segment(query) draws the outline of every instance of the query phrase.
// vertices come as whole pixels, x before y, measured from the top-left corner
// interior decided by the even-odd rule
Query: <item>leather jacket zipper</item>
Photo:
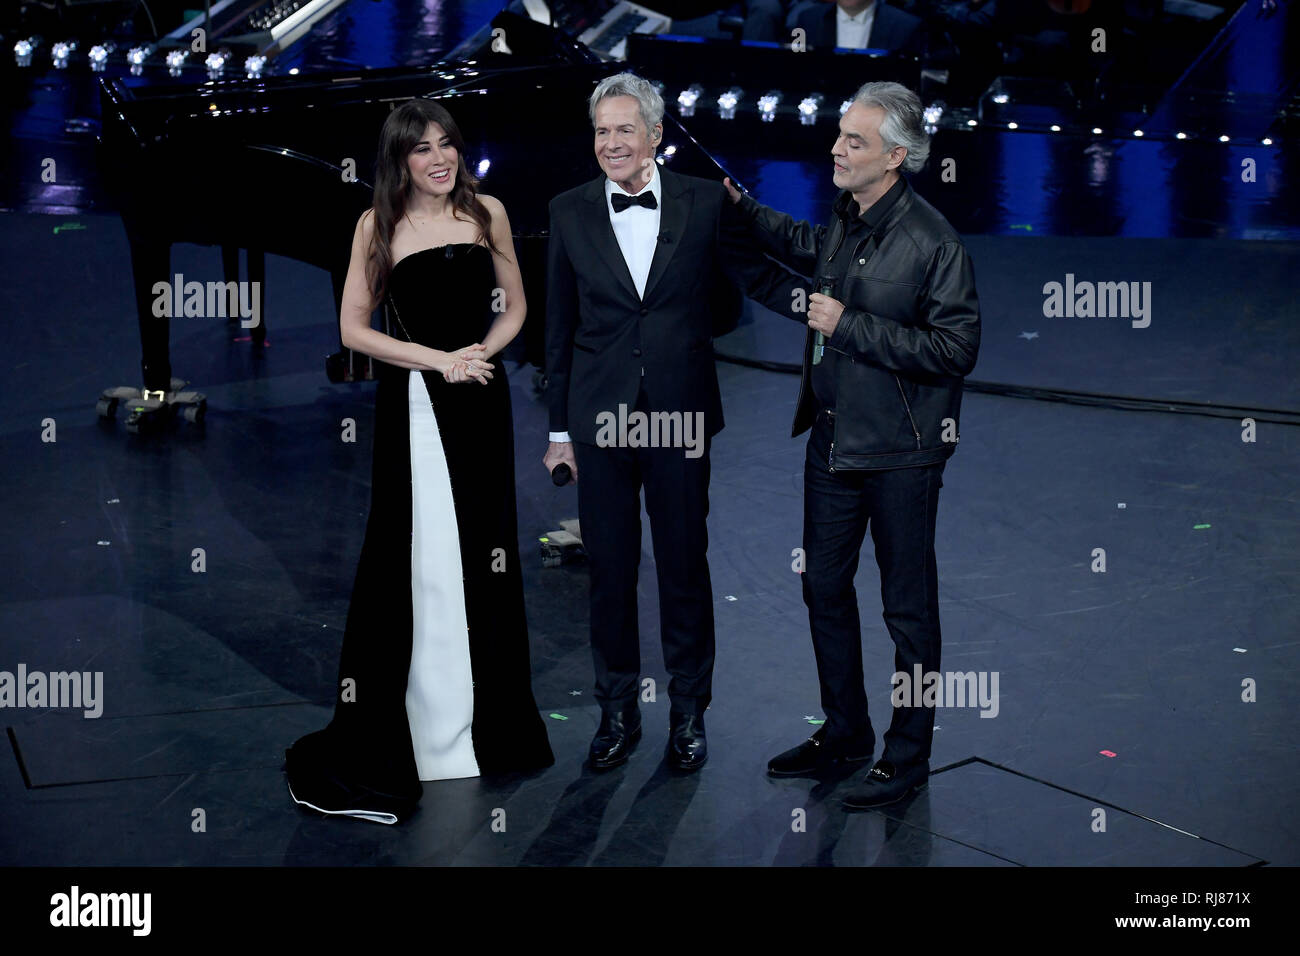
[[[917,450],[921,450],[921,439],[914,420],[911,409],[900,381],[895,373],[894,378],[904,405],[907,416],[915,438]]]
[[[834,472],[835,468],[833,463],[834,447],[834,440],[831,441],[828,457],[828,466],[830,472]]]
[[[832,261],[844,239],[846,232],[842,222],[837,222],[835,227],[836,233],[836,239],[834,247],[826,258],[827,266]]]

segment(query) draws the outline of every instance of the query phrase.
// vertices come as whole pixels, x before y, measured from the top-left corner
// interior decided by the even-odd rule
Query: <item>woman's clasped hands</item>
[[[493,377],[491,369],[495,367],[484,358],[486,347],[479,342],[447,354],[448,358],[444,368],[440,370],[445,380],[450,383],[477,381],[485,385]]]

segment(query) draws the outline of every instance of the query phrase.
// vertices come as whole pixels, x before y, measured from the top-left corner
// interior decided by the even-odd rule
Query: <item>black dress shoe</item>
[[[824,724],[810,737],[799,745],[780,754],[769,761],[768,774],[774,777],[787,777],[815,775],[848,765],[870,761],[874,750],[874,741],[865,741],[859,744],[827,743],[827,732]]]
[[[641,721],[638,708],[634,706],[624,711],[603,711],[600,724],[589,748],[589,763],[596,770],[610,769],[625,763],[641,737]]]
[[[846,809],[855,810],[882,807],[896,803],[927,787],[929,769],[928,760],[898,768],[890,761],[882,759],[876,763],[868,773],[862,784],[844,798],[843,804]]]
[[[691,715],[672,711],[670,715],[670,728],[666,756],[666,760],[671,768],[683,771],[695,771],[707,761],[707,746],[704,724],[702,715]]]

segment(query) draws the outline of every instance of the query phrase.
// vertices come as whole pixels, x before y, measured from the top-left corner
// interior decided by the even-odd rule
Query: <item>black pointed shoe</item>
[[[904,767],[897,767],[890,761],[882,759],[873,766],[862,783],[844,798],[843,803],[845,809],[853,810],[868,809],[886,806],[899,802],[911,795],[924,789],[928,783],[929,766],[927,760]]]
[[[803,743],[780,754],[769,761],[767,774],[774,777],[814,776],[849,765],[870,761],[874,751],[874,740],[856,744],[828,743],[826,727],[824,725]]]
[[[702,715],[692,715],[671,711],[670,716],[670,726],[668,743],[665,758],[671,768],[688,772],[697,770],[707,761],[707,746],[704,724]]]
[[[589,748],[589,762],[592,768],[598,770],[610,769],[626,762],[642,735],[639,709],[635,705],[622,711],[603,711],[600,724]]]

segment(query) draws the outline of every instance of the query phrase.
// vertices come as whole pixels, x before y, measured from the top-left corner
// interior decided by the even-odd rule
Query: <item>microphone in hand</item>
[[[824,354],[825,344],[825,335],[820,331],[816,331],[813,355],[813,366],[821,363]],[[834,279],[829,276],[822,276],[817,281],[817,293],[827,296],[832,296],[834,289]]]
[[[553,484],[559,487],[572,483],[572,472],[570,467],[567,463],[561,462],[551,471],[551,477]]]

